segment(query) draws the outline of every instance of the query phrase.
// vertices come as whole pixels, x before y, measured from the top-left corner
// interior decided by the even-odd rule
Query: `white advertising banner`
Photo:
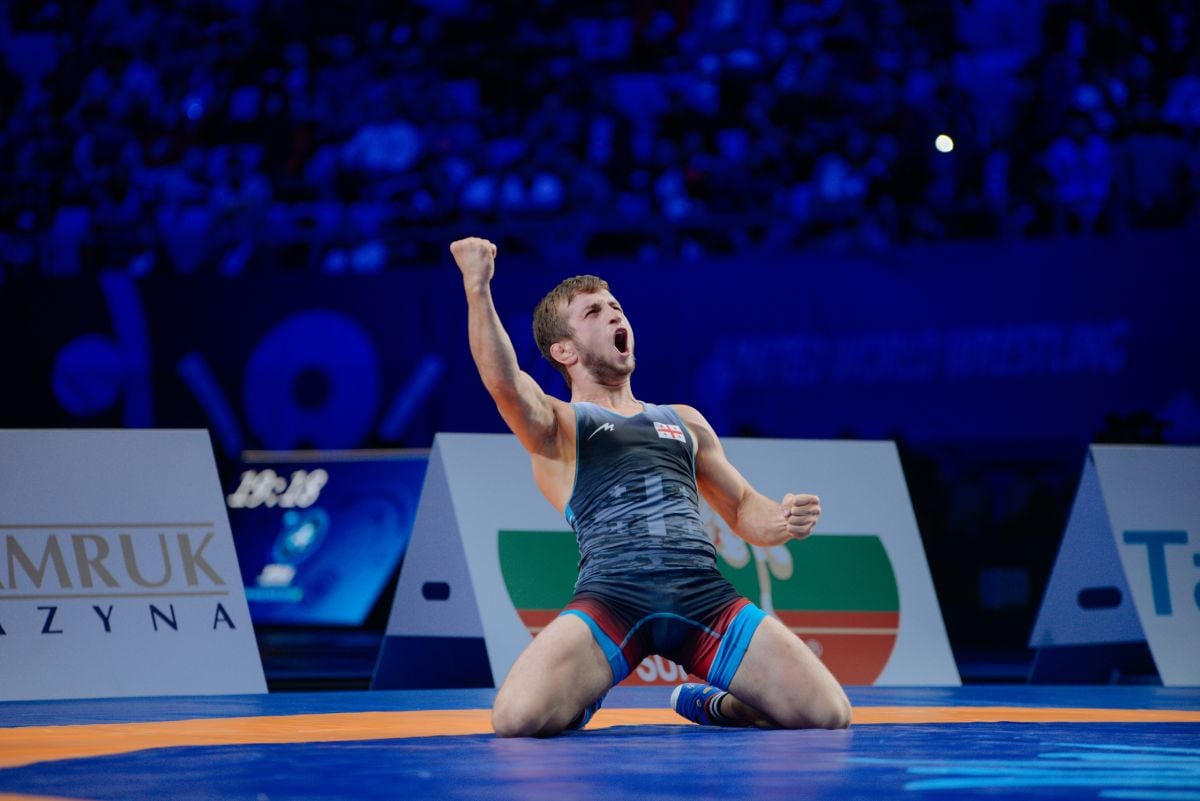
[[[958,685],[960,680],[949,645],[895,446],[890,442],[731,439],[723,440],[729,459],[766,495],[782,498],[789,491],[813,492],[822,498],[823,515],[812,537],[773,548],[752,547],[732,535],[723,522],[707,508],[701,510],[719,555],[718,566],[738,591],[778,618],[809,643],[844,684]],[[395,674],[413,670],[416,659],[394,658],[419,647],[426,655],[439,653],[449,669],[466,669],[461,661],[485,652],[489,670],[474,672],[470,680],[499,684],[530,639],[558,614],[572,594],[579,555],[573,532],[535,488],[528,456],[512,435],[439,434],[436,438],[417,519],[395,597],[375,687],[424,686]],[[637,667],[625,684],[674,684],[686,678],[681,667],[654,656]]]
[[[245,598],[222,492],[206,430],[0,430],[0,701],[183,694],[265,693],[266,683]]]
[[[1031,648],[1138,642],[1146,642],[1164,685],[1200,685],[1200,447],[1093,445],[1090,449],[1067,528],[1030,641]]]

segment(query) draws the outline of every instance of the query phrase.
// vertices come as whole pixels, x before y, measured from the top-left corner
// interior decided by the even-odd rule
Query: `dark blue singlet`
[[[581,562],[574,597],[563,613],[577,615],[588,624],[610,663],[614,684],[622,680],[646,656],[655,652],[674,660],[715,685],[726,690],[764,613],[734,590],[716,567],[716,551],[700,521],[692,435],[672,407],[644,404],[644,411],[627,417],[590,403],[575,403],[577,457],[574,487],[565,511],[579,543]]]

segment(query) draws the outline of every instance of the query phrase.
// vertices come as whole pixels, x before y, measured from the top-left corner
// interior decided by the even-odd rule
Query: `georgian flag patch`
[[[667,424],[659,422],[655,422],[655,428],[657,433],[660,438],[673,439],[680,441],[686,441],[682,428],[677,425]]]

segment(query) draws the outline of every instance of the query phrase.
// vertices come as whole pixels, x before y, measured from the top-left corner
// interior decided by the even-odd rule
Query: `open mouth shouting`
[[[614,345],[618,352],[623,355],[627,355],[629,351],[629,333],[627,329],[623,328],[617,328],[614,333]]]

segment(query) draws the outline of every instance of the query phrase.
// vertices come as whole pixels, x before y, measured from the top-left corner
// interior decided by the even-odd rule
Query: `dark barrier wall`
[[[574,272],[594,272],[609,279],[634,325],[639,363],[634,393],[651,401],[694,403],[723,433],[792,437],[900,437],[912,443],[1073,442],[1081,448],[1105,428],[1107,416],[1144,414],[1173,442],[1199,442],[1200,355],[1198,234],[1174,232],[1115,239],[931,247],[893,251],[876,258],[796,254],[669,264],[638,263],[538,266],[501,252],[494,292],[523,364],[548,389],[562,396],[566,387],[538,357],[529,330],[532,306],[558,279]],[[124,276],[11,282],[0,288],[1,426],[209,426],[220,456],[232,457],[245,448],[428,446],[435,431],[499,431],[503,426],[475,375],[466,342],[465,309],[457,271],[448,256],[425,270],[358,277],[297,275],[134,279]]]

